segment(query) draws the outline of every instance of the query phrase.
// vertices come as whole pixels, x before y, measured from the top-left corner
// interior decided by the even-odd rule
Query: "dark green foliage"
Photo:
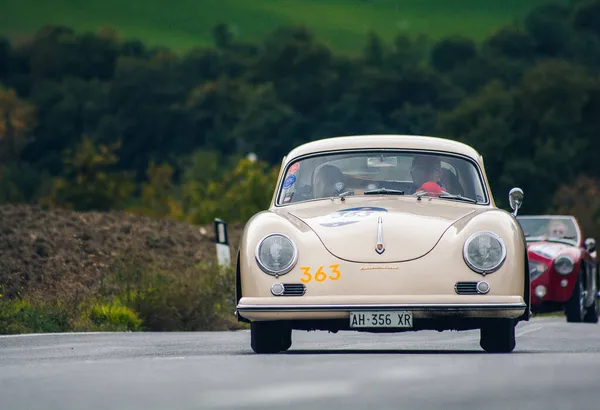
[[[5,37],[0,37],[0,84],[5,81],[8,75],[9,71],[11,48],[10,42]]]
[[[575,28],[589,31],[599,37],[600,37],[600,2],[591,0],[587,0],[583,1],[577,1],[578,5],[576,8],[573,18],[573,24]]]
[[[546,212],[556,189],[582,174],[599,178],[600,170],[595,154],[600,127],[600,36],[598,20],[600,0],[583,0],[574,2],[557,1],[540,5],[520,22],[514,22],[493,33],[480,44],[458,36],[437,40],[398,34],[389,45],[374,30],[364,37],[361,54],[351,55],[334,51],[318,36],[303,26],[282,26],[254,45],[243,41],[234,28],[222,23],[212,29],[213,46],[199,46],[180,56],[164,48],[151,48],[136,40],[123,41],[109,28],[97,34],[75,32],[67,27],[43,27],[28,43],[10,44],[0,39],[0,75],[6,87],[37,108],[37,124],[21,156],[40,176],[46,171],[72,185],[76,177],[64,167],[64,156],[86,136],[97,145],[119,143],[117,170],[133,172],[139,189],[150,163],[172,165],[174,184],[179,184],[186,171],[182,159],[196,151],[217,151],[226,158],[256,152],[258,158],[276,166],[291,147],[318,138],[351,134],[396,133],[436,135],[465,141],[481,151],[486,160],[490,182],[500,204],[505,204],[506,191],[516,184],[526,189],[527,197],[537,199],[525,203],[523,212]],[[27,194],[10,196],[31,199],[31,186]]]
[[[50,176],[46,171],[40,172],[30,164],[25,162],[21,162],[8,165],[0,166],[0,204],[5,203],[33,203],[50,192],[52,183]]]
[[[475,43],[470,39],[462,37],[452,37],[442,40],[435,45],[432,51],[431,62],[432,66],[441,72],[446,72],[451,71],[467,63],[477,56],[477,51]]]

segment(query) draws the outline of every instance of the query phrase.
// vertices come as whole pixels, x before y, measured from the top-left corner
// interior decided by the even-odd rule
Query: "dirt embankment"
[[[35,206],[17,205],[1,205],[0,213],[0,292],[10,297],[20,291],[39,290],[51,292],[55,290],[76,287],[92,289],[107,272],[127,261],[172,271],[189,266],[201,261],[216,260],[213,225],[196,226],[185,223],[117,212],[88,212],[82,213],[63,210],[44,210]],[[229,226],[229,237],[233,264],[243,226]]]

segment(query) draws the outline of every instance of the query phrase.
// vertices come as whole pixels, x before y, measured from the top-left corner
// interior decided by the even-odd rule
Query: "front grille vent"
[[[455,290],[457,294],[477,294],[479,293],[477,289],[477,282],[457,282],[455,285]]]
[[[302,296],[306,293],[306,288],[304,284],[282,284],[284,287],[284,291],[282,295],[280,296]]]

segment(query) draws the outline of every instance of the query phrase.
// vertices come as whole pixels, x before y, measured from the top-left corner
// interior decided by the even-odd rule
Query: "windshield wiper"
[[[377,189],[367,190],[362,194],[367,195],[387,194],[392,195],[404,195],[404,191],[392,189],[382,188]]]
[[[345,201],[345,197],[348,196],[352,196],[354,195],[354,191],[350,190],[348,191],[346,191],[339,194],[338,197],[342,198],[341,199],[341,201]]]
[[[477,203],[477,201],[471,198],[466,197],[459,195],[449,194],[445,193],[447,194],[440,194],[439,197],[440,198],[455,199],[467,202],[473,203]]]

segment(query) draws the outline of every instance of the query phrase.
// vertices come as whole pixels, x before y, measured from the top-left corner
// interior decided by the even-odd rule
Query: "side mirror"
[[[593,253],[596,249],[596,242],[594,238],[587,238],[584,242],[584,246],[589,253]]]
[[[513,212],[513,216],[517,217],[516,216],[518,211],[522,204],[524,195],[522,189],[515,187],[510,190],[509,195],[509,199],[510,207],[512,208]]]

